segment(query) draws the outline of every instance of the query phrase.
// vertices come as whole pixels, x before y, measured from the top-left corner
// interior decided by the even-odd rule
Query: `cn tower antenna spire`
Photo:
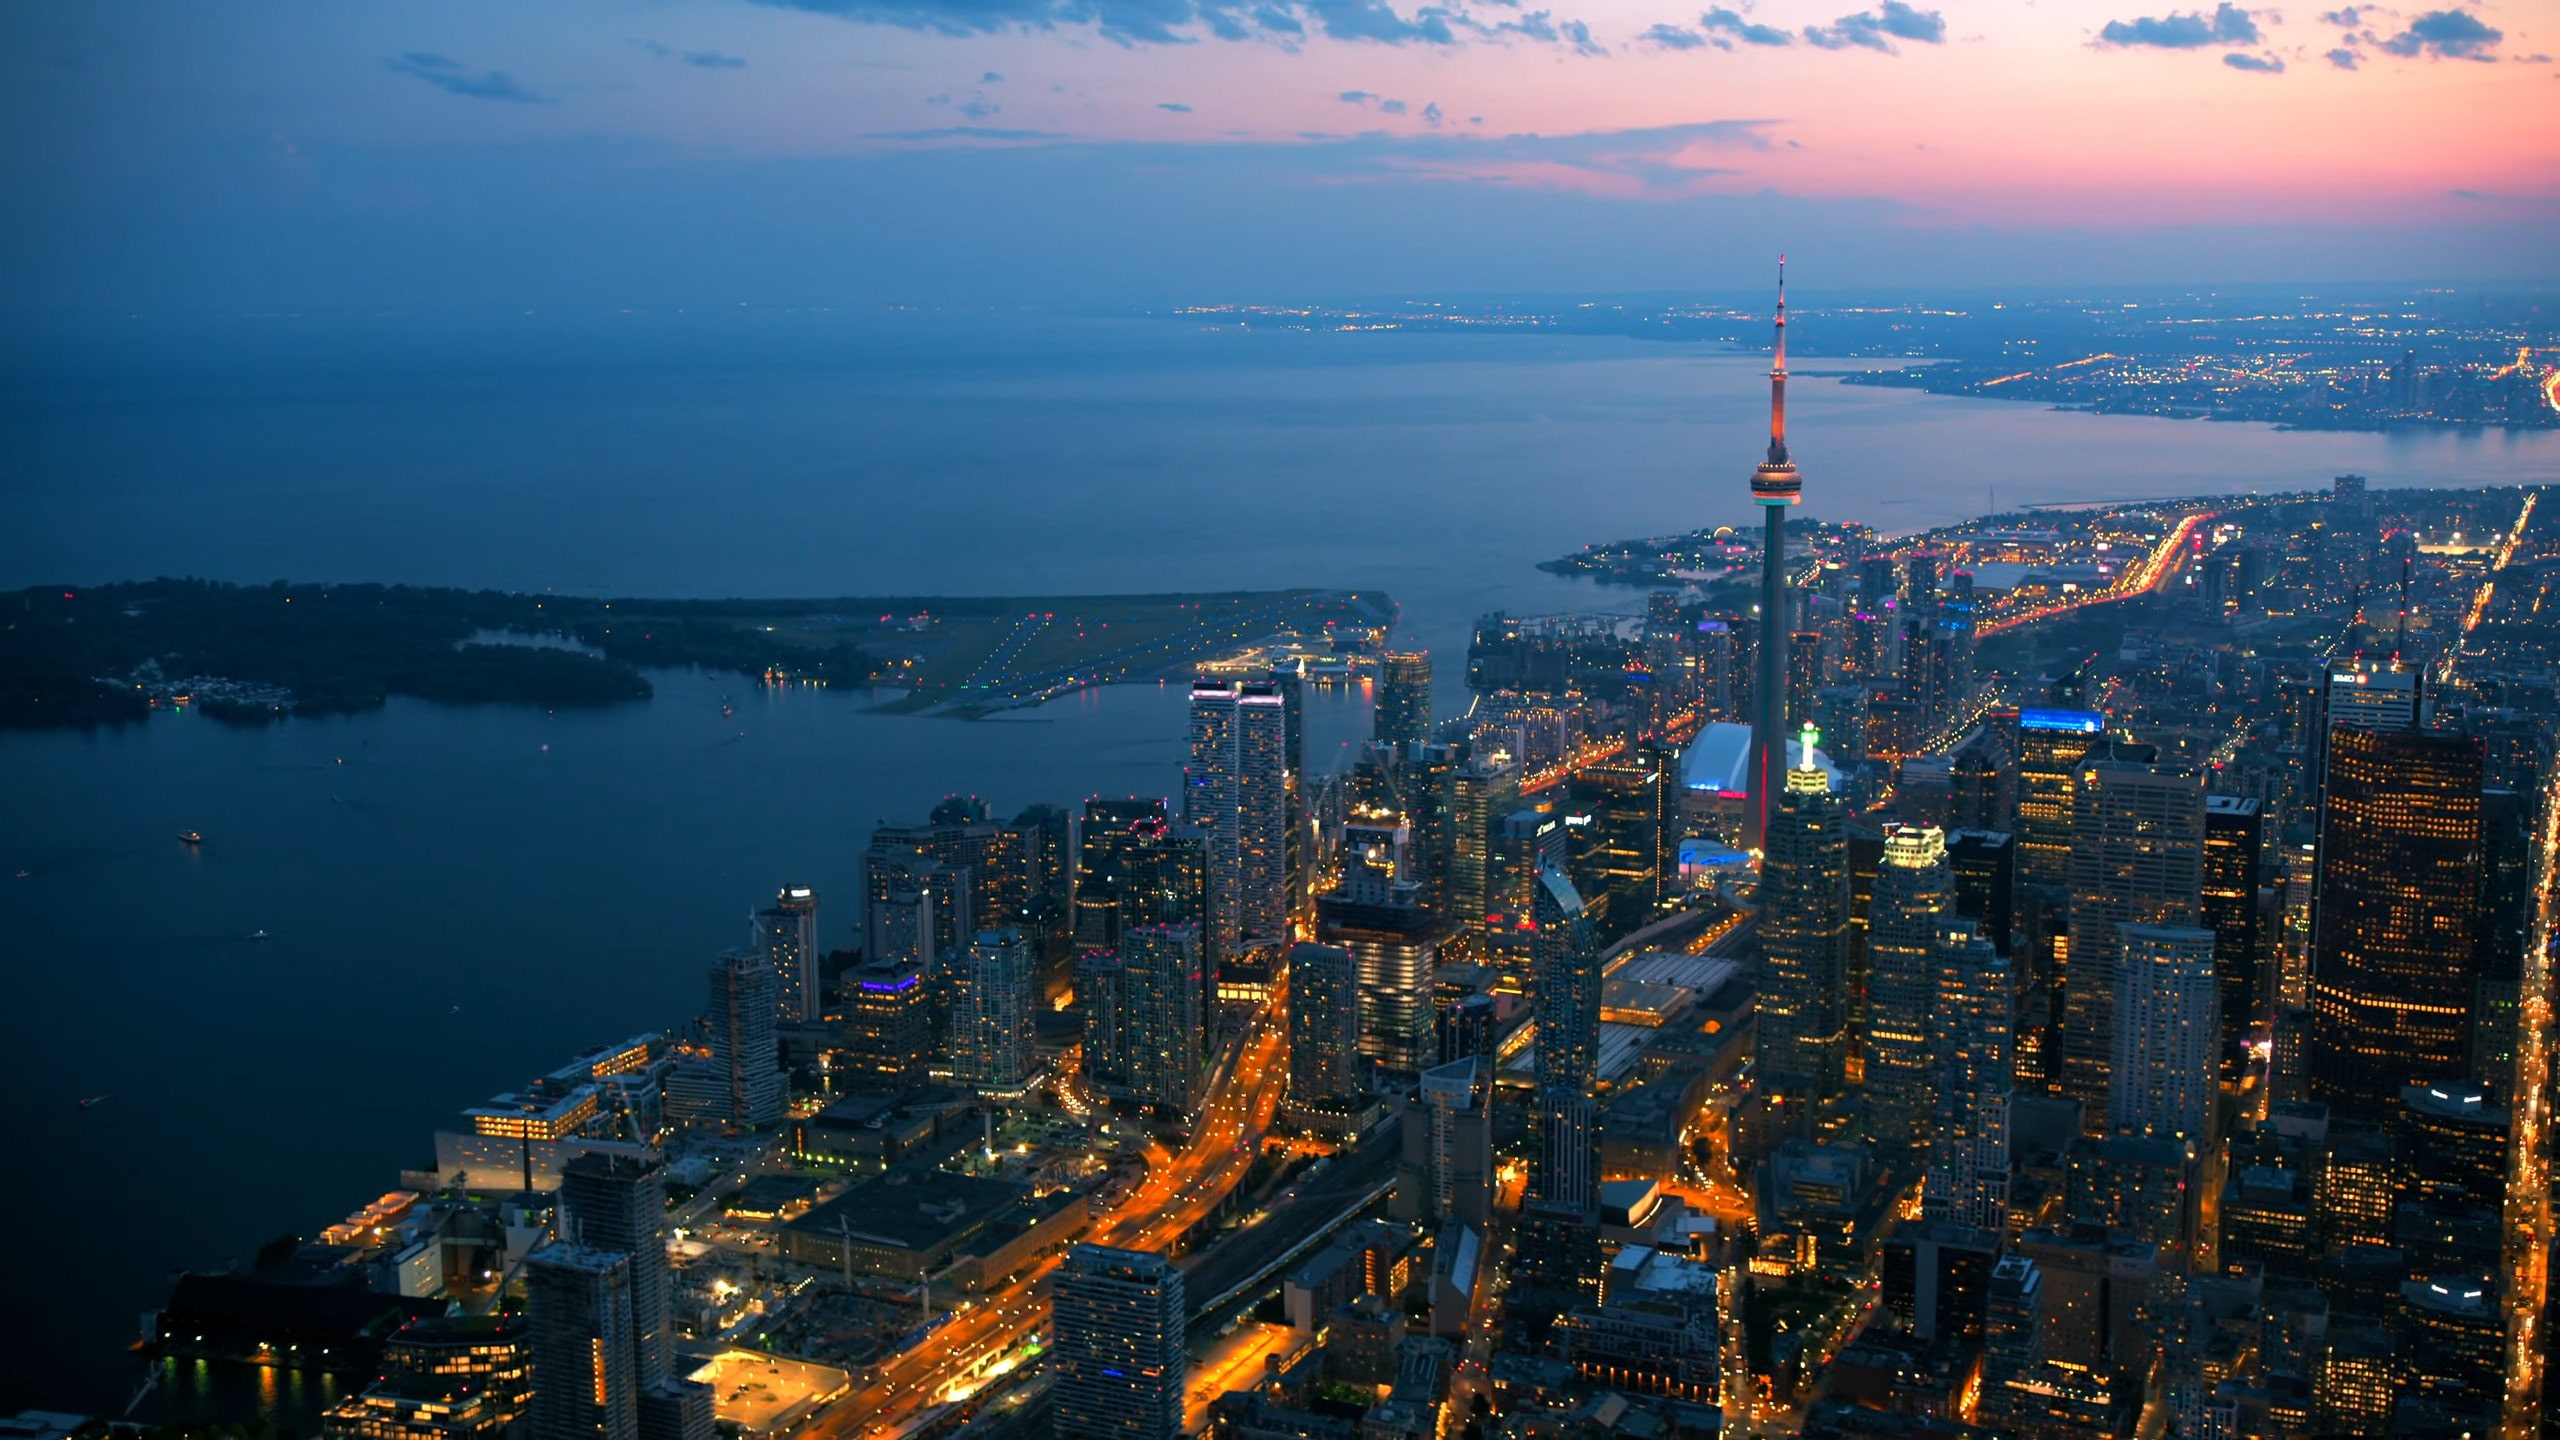
[[[1770,466],[1782,466],[1788,463],[1785,435],[1785,384],[1787,377],[1786,342],[1786,313],[1784,293],[1785,256],[1779,256],[1773,368],[1771,372],[1772,390],[1771,435],[1767,458]]]

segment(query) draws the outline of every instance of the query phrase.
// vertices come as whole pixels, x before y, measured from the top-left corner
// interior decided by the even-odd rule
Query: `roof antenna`
[[[2404,554],[2402,575],[2400,581],[2399,603],[2393,660],[2395,664],[2400,663],[2405,645],[2409,612],[2409,592],[2411,577],[2412,558]]]

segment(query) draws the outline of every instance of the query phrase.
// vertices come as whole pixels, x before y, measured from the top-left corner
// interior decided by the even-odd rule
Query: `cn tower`
[[[1770,798],[1779,790],[1786,761],[1787,644],[1790,625],[1784,552],[1784,515],[1800,498],[1800,477],[1788,454],[1785,438],[1786,318],[1784,295],[1784,255],[1780,255],[1771,392],[1770,438],[1765,459],[1751,475],[1751,493],[1764,515],[1764,551],[1758,644],[1758,670],[1753,698],[1752,733],[1746,795],[1745,846],[1754,850],[1764,847]]]

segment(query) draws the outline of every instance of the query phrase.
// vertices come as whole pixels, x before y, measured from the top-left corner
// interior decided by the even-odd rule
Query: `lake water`
[[[1305,585],[1385,588],[1403,604],[1402,638],[1438,654],[1443,705],[1462,704],[1465,633],[1480,610],[1640,609],[1642,594],[1544,576],[1533,564],[1589,541],[1751,521],[1744,482],[1764,439],[1764,360],[1635,341],[1209,332],[1165,322],[755,317],[479,327],[288,326],[72,343],[0,354],[0,587],[152,576],[389,580],[655,595],[1116,592]],[[396,703],[377,714],[240,731],[177,715],[125,730],[0,737],[0,999],[16,1033],[0,1054],[12,1167],[0,1219],[18,1254],[0,1273],[0,1402],[120,1409],[142,1371],[121,1352],[174,1266],[213,1264],[287,1230],[308,1233],[392,1185],[458,1107],[552,1067],[580,1046],[678,1022],[701,1007],[703,966],[779,883],[816,883],[831,945],[851,935],[859,848],[877,820],[913,820],[949,791],[982,793],[1002,812],[1099,793],[1172,793],[1184,735],[1178,687],[1121,687],[977,725],[873,714],[850,692],[763,691],[737,678],[668,673],[649,704],[565,715]],[[1814,380],[1791,387],[1809,513],[1909,531],[2001,504],[2319,486],[2346,470],[2385,484],[2512,484],[2560,478],[2560,436],[2280,434],[2257,427],[2077,415]],[[1310,756],[1341,757],[1368,724],[1358,692],[1317,693],[1310,704]]]

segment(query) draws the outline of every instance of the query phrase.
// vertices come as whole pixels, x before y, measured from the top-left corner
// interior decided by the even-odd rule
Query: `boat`
[[[203,838],[200,832],[193,830],[181,831],[178,838],[185,844],[192,846],[197,846],[201,845]]]
[[[252,941],[263,941],[269,938],[269,933],[262,928],[255,931],[246,938]]]

